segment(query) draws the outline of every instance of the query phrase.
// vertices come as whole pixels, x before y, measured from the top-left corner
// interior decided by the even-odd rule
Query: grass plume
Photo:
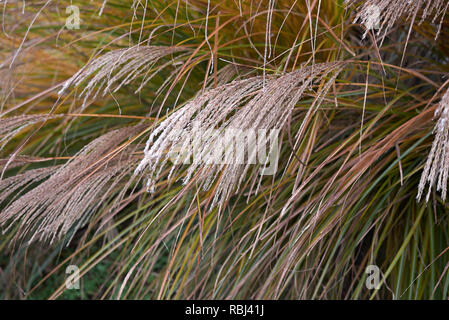
[[[449,292],[447,195],[448,161],[448,27],[447,1],[340,0],[334,1],[138,1],[134,0],[22,1],[7,0],[1,4],[2,30],[0,36],[0,207],[0,294],[1,298],[180,299],[447,299]],[[260,175],[267,163],[252,163],[257,151],[256,140],[245,137],[250,152],[234,163],[199,161],[232,144],[225,134],[228,130],[278,132],[277,169],[270,175]],[[80,269],[84,289],[76,292],[65,290],[65,266],[75,263]],[[367,266],[377,265],[384,275],[378,291],[366,288]],[[66,23],[69,5],[76,5],[80,12],[80,29],[70,29]],[[198,130],[212,133],[198,140]]]

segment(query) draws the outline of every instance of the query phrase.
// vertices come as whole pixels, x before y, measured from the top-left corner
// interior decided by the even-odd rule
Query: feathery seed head
[[[190,165],[184,178],[184,184],[188,184],[194,175],[206,190],[220,175],[212,207],[216,204],[223,205],[245,178],[249,171],[252,160],[257,150],[250,147],[249,161],[243,159],[241,154],[237,153],[235,161],[229,164],[224,162],[212,164],[205,163],[199,160],[209,156],[212,151],[222,147],[229,148],[233,141],[220,133],[230,129],[242,132],[246,130],[254,131],[261,130],[279,130],[283,128],[296,103],[314,84],[333,72],[334,74],[319,91],[315,103],[309,108],[314,111],[319,105],[343,66],[342,62],[316,64],[309,67],[304,67],[279,77],[257,77],[240,80],[209,90],[201,94],[171,115],[152,132],[145,147],[145,156],[136,169],[135,174],[141,173],[144,169],[149,172],[148,185],[148,190],[154,190],[154,184],[166,163],[179,147],[188,151],[182,155],[183,159],[193,157],[193,161]],[[198,130],[210,133],[202,136],[200,143],[196,137]],[[172,135],[180,130],[186,133],[182,135]],[[176,166],[172,167],[169,177],[174,173]],[[187,148],[195,139],[194,148]]]
[[[419,185],[417,199],[420,200],[423,194],[426,184],[429,183],[429,188],[426,197],[426,201],[428,201],[432,187],[436,187],[436,191],[441,191],[441,196],[444,202],[447,194],[447,188],[449,168],[449,88],[444,95],[435,112],[435,117],[438,117],[434,130],[435,137],[422,174]]]
[[[428,17],[433,16],[432,21],[434,23],[438,17],[444,18],[443,17],[448,8],[449,2],[445,0],[367,0],[363,1],[359,0],[345,0],[346,5],[355,5],[362,2],[354,20],[354,22],[359,22],[365,26],[366,30],[363,37],[365,37],[368,31],[374,29],[378,29],[377,34],[383,41],[389,29],[391,29],[397,20],[402,17],[413,22],[420,13],[420,17],[419,24]],[[439,28],[436,36],[438,36],[442,23],[442,19],[439,23]]]

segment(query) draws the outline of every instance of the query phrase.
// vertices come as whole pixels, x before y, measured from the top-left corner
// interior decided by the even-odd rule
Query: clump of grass
[[[418,199],[420,199],[427,183],[430,185],[426,198],[427,202],[430,196],[431,187],[436,185],[437,190],[441,192],[442,200],[445,201],[446,199],[448,178],[449,164],[448,162],[449,158],[447,154],[448,148],[448,141],[449,126],[448,122],[449,118],[449,89],[442,98],[435,112],[435,117],[439,117],[435,127],[435,138],[420,180],[418,195]]]
[[[418,299],[447,298],[449,286],[447,259],[447,107],[449,103],[447,89],[447,1],[340,0],[336,1],[167,1],[95,0],[30,2],[8,0],[3,4],[0,43],[0,163],[3,175],[0,181],[0,251],[0,295],[7,298],[68,297],[62,276],[68,263],[79,266],[83,283],[99,270],[105,272],[100,283],[86,285],[89,298],[217,299]],[[191,143],[195,126],[216,132],[197,146],[203,155],[215,149],[225,129],[279,130],[278,167],[272,176],[259,176],[259,167],[248,164],[214,164],[169,162],[177,147]],[[371,290],[365,286],[366,266],[377,265],[383,274],[380,289]],[[67,30],[65,8],[73,3],[80,8],[81,29]],[[426,192],[426,201],[418,201]]]

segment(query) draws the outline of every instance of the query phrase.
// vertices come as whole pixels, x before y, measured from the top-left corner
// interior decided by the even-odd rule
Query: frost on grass
[[[358,22],[364,25],[366,29],[364,36],[365,37],[368,31],[374,29],[378,29],[377,34],[383,41],[388,30],[392,28],[396,21],[401,18],[414,22],[418,16],[418,20],[420,24],[425,19],[430,18],[432,23],[438,23],[437,37],[440,32],[442,21],[449,5],[449,1],[445,0],[363,0],[345,0],[346,5],[354,5],[362,2],[357,12],[354,23]]]
[[[442,99],[435,112],[435,117],[439,117],[438,118],[434,131],[435,135],[431,150],[429,154],[420,180],[417,198],[419,200],[421,199],[427,183],[430,185],[426,196],[426,202],[429,199],[431,188],[436,186],[436,190],[441,192],[441,196],[444,202],[446,199],[449,168],[449,89],[448,89]]]
[[[144,158],[137,168],[135,173],[146,172],[148,176],[148,189],[152,191],[159,176],[172,155],[177,153],[179,147],[186,152],[174,159],[173,164],[180,164],[180,158],[191,158],[192,162],[188,167],[184,177],[184,184],[189,184],[194,178],[203,189],[208,189],[213,181],[218,180],[217,184],[214,188],[214,198],[211,207],[217,205],[221,208],[232,194],[238,191],[239,186],[245,179],[252,164],[237,160],[233,163],[206,163],[196,160],[206,158],[218,145],[218,141],[222,142],[220,133],[228,129],[247,131],[269,130],[276,129],[281,130],[286,123],[296,103],[307,93],[311,93],[313,85],[319,82],[324,82],[318,91],[312,93],[316,97],[309,110],[316,110],[338,74],[343,69],[343,62],[317,64],[313,66],[305,67],[278,77],[256,77],[240,80],[205,91],[172,114],[153,130],[146,144]],[[203,136],[200,143],[192,148],[185,148],[194,141],[198,127],[203,132],[215,132],[212,134]],[[168,178],[170,179],[178,166],[172,165]],[[176,136],[175,132],[183,132]],[[225,140],[224,148],[228,147]]]
[[[135,93],[138,93],[158,72],[167,67],[176,64],[176,59],[171,60],[156,67],[155,66],[161,59],[176,53],[189,50],[181,47],[153,46],[134,46],[129,48],[115,50],[107,53],[93,60],[64,82],[63,86],[59,92],[60,96],[71,86],[78,86],[85,82],[85,86],[79,95],[85,97],[81,108],[85,108],[88,98],[95,99],[98,95],[103,96],[109,93],[113,93],[120,89],[122,86],[127,85],[136,80],[137,78],[142,77],[141,82]]]

